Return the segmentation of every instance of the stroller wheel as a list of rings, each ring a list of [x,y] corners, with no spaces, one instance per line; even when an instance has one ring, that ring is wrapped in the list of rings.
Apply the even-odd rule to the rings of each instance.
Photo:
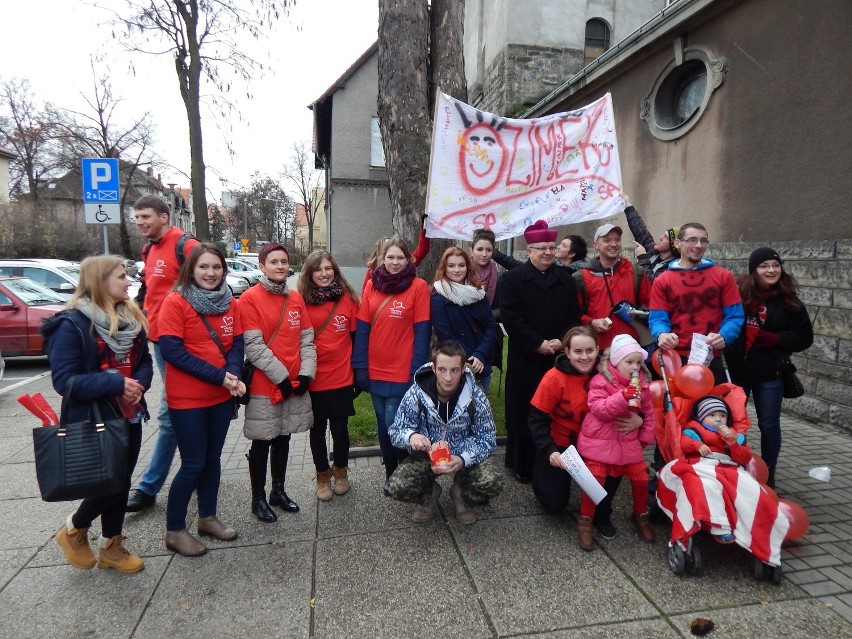
[[[686,570],[688,574],[696,576],[703,576],[703,563],[701,554],[699,548],[693,544],[691,538],[690,541],[689,548],[685,555],[686,565]]]
[[[678,574],[683,574],[686,569],[686,555],[679,543],[674,543],[668,547],[667,554],[667,558],[669,566],[673,573]]]
[[[754,577],[760,581],[769,581],[776,585],[781,583],[783,575],[783,569],[781,565],[773,566],[762,561],[754,557]]]

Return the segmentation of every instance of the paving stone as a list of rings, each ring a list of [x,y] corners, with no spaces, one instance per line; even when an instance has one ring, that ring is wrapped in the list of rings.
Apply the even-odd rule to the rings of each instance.
[[[814,597],[819,597],[825,595],[840,593],[848,589],[833,581],[821,581],[821,582],[802,584],[801,588],[811,596]]]
[[[841,600],[842,595],[837,596],[829,596],[820,598],[819,601],[823,603],[833,611],[842,617],[852,625],[852,606]]]

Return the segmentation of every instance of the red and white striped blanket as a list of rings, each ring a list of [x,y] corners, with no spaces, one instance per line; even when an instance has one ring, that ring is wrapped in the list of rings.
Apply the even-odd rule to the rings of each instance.
[[[774,566],[780,565],[780,550],[789,526],[789,521],[778,508],[778,504],[764,491],[759,483],[741,466],[726,464],[714,459],[701,458],[695,465],[681,459],[672,461],[660,471],[657,492],[657,502],[672,520],[671,544],[679,541],[684,544],[688,538],[702,528],[713,534],[733,533],[736,543],[762,561]]]

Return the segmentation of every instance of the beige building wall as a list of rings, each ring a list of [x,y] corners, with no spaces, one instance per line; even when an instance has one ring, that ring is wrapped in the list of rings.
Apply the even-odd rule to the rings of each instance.
[[[1,155],[0,156],[0,203],[9,201],[9,159]]]

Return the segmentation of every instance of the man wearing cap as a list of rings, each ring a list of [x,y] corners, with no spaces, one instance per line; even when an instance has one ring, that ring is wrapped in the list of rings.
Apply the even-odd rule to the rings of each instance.
[[[643,269],[649,282],[653,282],[656,276],[665,270],[672,261],[680,258],[680,253],[675,247],[675,241],[681,227],[673,227],[668,229],[655,240],[647,228],[641,216],[634,206],[630,204],[624,195],[626,207],[624,211],[630,231],[634,238],[634,253],[638,263]]]
[[[509,337],[505,401],[506,427],[507,431],[506,466],[514,471],[519,481],[528,482],[531,477],[535,451],[528,425],[531,398],[544,374],[553,367],[556,353],[561,352],[561,339],[570,327],[579,325],[581,313],[576,286],[570,272],[555,265],[556,231],[541,220],[526,228],[524,234],[529,260],[520,267],[506,272],[498,281],[498,293],[502,322]]]
[[[680,259],[670,263],[668,268],[656,277],[652,287],[649,318],[649,328],[659,347],[665,350],[675,350],[685,361],[690,353],[693,334],[703,334],[716,355],[710,365],[717,383],[727,381],[719,353],[737,338],[743,325],[744,315],[741,297],[733,276],[729,270],[714,265],[713,261],[703,257],[709,244],[707,229],[699,223],[689,223],[681,226],[675,245],[681,255]]]
[[[574,274],[578,289],[578,301],[585,308],[582,318],[582,323],[591,327],[598,335],[600,350],[608,348],[617,334],[627,334],[638,340],[638,335],[635,326],[612,313],[612,309],[621,301],[627,301],[632,307],[647,306],[650,296],[650,284],[641,271],[634,272],[634,266],[627,260],[622,259],[622,228],[611,224],[604,224],[595,231],[593,247],[598,251],[598,257],[590,261],[587,267]]]

